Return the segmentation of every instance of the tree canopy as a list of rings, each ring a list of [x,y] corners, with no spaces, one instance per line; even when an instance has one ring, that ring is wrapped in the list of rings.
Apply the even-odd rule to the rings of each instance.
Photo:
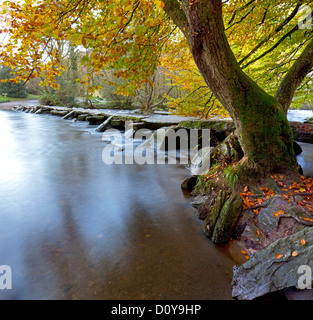
[[[208,115],[215,112],[223,113],[221,105],[211,92],[198,70],[186,41],[184,27],[174,24],[163,9],[171,3],[181,6],[179,1],[141,0],[117,0],[113,1],[93,0],[61,0],[55,1],[33,0],[22,1],[4,1],[1,33],[3,38],[0,48],[1,64],[16,70],[15,81],[25,81],[39,76],[44,79],[43,84],[58,88],[55,78],[65,70],[61,60],[60,43],[65,41],[76,46],[80,46],[84,52],[80,62],[90,71],[81,82],[91,87],[93,76],[103,74],[104,70],[113,69],[116,76],[129,80],[120,87],[118,92],[127,95],[149,82],[157,67],[162,66],[173,84],[186,90],[187,94],[180,99],[169,99],[173,106],[187,113],[201,105],[200,111]],[[299,19],[305,19],[306,10],[300,10],[302,5],[313,5],[313,1],[228,0],[223,2],[223,17],[226,35],[231,47],[242,69],[265,90],[273,95],[277,92],[282,80],[294,62],[301,54],[312,38],[312,29],[299,29]],[[311,77],[308,72],[297,91],[297,104],[312,98]],[[189,0],[189,6],[193,6],[198,2]]]

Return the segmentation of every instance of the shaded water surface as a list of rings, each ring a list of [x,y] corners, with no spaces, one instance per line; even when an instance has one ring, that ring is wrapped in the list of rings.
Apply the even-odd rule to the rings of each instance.
[[[101,141],[101,134],[94,134],[92,129],[85,124],[74,123],[48,115],[37,115],[0,110],[0,265],[10,265],[13,273],[13,290],[0,290],[0,299],[215,299],[231,299],[231,281],[234,262],[224,254],[222,250],[206,239],[202,231],[203,224],[196,216],[196,210],[190,206],[188,196],[182,193],[180,182],[190,174],[182,165],[105,165],[102,161],[102,152],[105,142]]]

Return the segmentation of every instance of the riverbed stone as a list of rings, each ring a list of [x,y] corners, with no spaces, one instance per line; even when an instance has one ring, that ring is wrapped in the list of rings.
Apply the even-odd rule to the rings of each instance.
[[[88,121],[90,125],[99,125],[107,118],[104,116],[98,115],[96,116],[88,116],[86,119],[86,121]]]
[[[233,298],[240,300],[251,300],[265,295],[265,294],[281,290],[287,288],[294,287],[298,288],[298,282],[300,275],[298,272],[298,268],[303,265],[313,266],[313,227],[306,227],[292,235],[279,239],[264,249],[256,253],[246,262],[239,266],[235,266],[233,270],[232,289]],[[306,240],[303,246],[303,240]]]
[[[77,120],[80,121],[86,121],[86,118],[90,115],[88,114],[80,114],[77,116]]]
[[[313,143],[313,124],[308,123],[294,122],[290,122],[291,129],[292,129],[295,141],[307,143]]]
[[[56,110],[52,110],[51,109],[50,114],[58,116],[62,116],[62,117],[68,114],[68,111]]]
[[[188,177],[184,179],[181,185],[182,189],[186,190],[191,192],[194,188],[197,182],[198,176],[194,175],[195,176]]]
[[[113,118],[110,122],[110,125],[113,127],[122,127],[124,124],[124,122],[120,119]]]

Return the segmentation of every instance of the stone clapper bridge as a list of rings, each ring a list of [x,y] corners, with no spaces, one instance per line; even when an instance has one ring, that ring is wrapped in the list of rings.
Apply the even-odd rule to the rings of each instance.
[[[261,248],[252,254],[250,259],[244,263],[234,266],[234,273],[232,283],[233,297],[242,300],[251,300],[271,292],[298,286],[298,280],[300,276],[297,272],[299,265],[313,265],[313,223],[308,225],[299,224],[293,233]],[[157,112],[143,115],[135,111],[119,110],[72,108],[53,106],[20,106],[12,108],[16,111],[39,114],[50,114],[74,121],[87,121],[91,125],[97,125],[94,131],[101,132],[113,128],[125,131],[125,122],[133,122],[133,132],[140,129],[147,129],[154,131],[163,128],[170,128],[176,131],[180,129],[196,129],[200,131],[200,138],[202,129],[210,129],[210,144],[213,148],[224,141],[236,130],[231,119],[200,120],[196,118],[175,116],[164,112]],[[199,156],[195,155],[191,160],[190,167],[192,176],[183,181],[182,188],[192,192],[199,176],[209,169],[210,165],[211,150],[202,150],[201,159],[209,158],[207,166],[198,171]],[[275,210],[275,206],[281,206],[279,196],[269,198],[268,204],[259,212],[259,220],[262,225],[262,219],[267,228],[273,227],[269,232],[276,232],[279,227],[278,220],[268,222],[268,217],[272,217],[271,211]],[[313,143],[313,124],[305,124],[298,122],[290,122],[294,135],[295,141],[308,143]],[[192,204],[200,213],[201,207],[211,199],[205,195],[196,197]],[[242,237],[254,231],[254,225],[248,223]],[[302,152],[301,147],[295,142],[296,155]],[[296,215],[291,211],[287,218],[296,219]],[[221,193],[211,208],[214,209],[222,195]],[[296,260],[291,254],[295,251],[299,253]],[[277,261],[277,252],[285,254]],[[301,240],[306,238],[306,246],[301,245]],[[223,207],[227,207],[229,201]],[[223,218],[217,216],[217,220]],[[218,237],[219,233],[214,230]]]

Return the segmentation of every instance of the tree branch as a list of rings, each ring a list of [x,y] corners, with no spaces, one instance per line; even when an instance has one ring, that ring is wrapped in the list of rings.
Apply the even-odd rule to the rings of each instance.
[[[284,78],[275,96],[276,98],[284,108],[286,114],[292,102],[293,97],[297,89],[310,71],[313,69],[313,40],[311,40],[297,60],[295,62]]]
[[[176,0],[164,0],[164,10],[167,14],[173,21],[176,26],[182,31],[188,41],[189,38],[188,23],[186,16],[183,10],[182,9],[180,2]]]
[[[243,58],[239,61],[239,63],[240,65],[251,56],[256,52],[265,44],[270,40],[273,35],[278,33],[295,17],[298,12],[300,5],[301,4],[297,4],[295,8],[289,16],[274,30],[273,34],[268,35],[265,39],[264,39],[254,48]]]

